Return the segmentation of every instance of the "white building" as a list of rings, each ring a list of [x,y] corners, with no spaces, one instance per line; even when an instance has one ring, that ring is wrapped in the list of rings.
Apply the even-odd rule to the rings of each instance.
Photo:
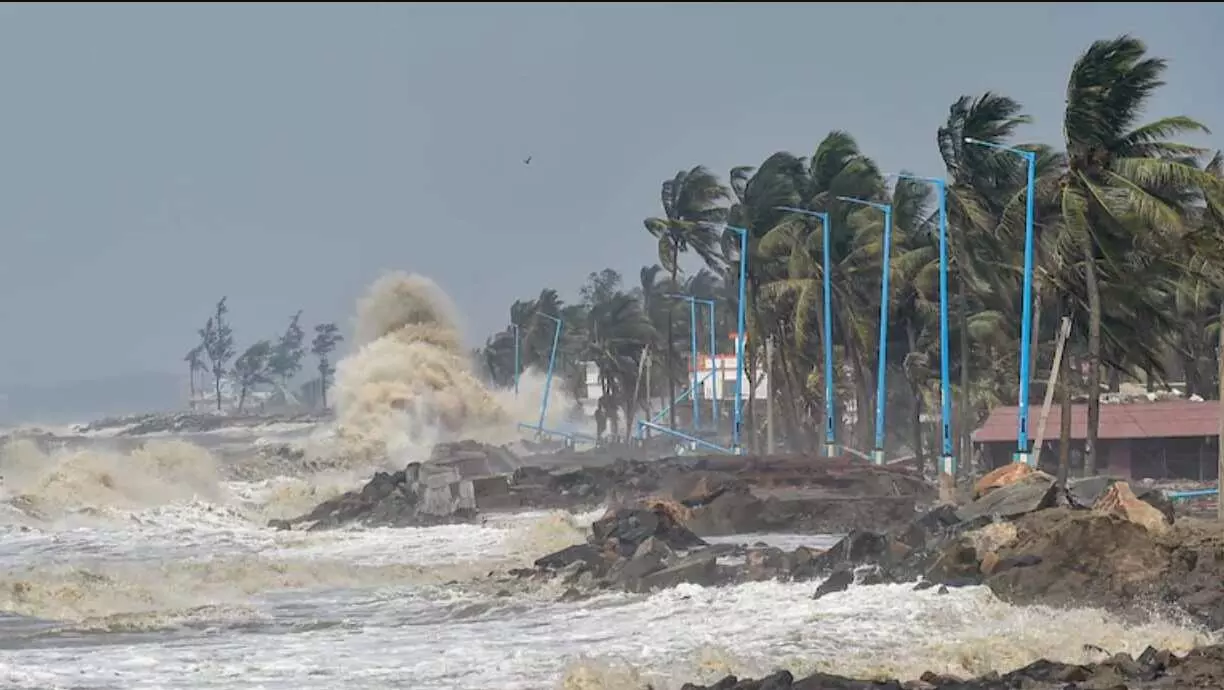
[[[699,353],[697,361],[698,400],[711,401],[717,395],[719,400],[733,400],[735,396],[736,360],[734,354],[719,354],[712,359],[709,355]],[[586,394],[582,404],[587,414],[593,414],[602,393],[597,365],[593,362],[583,362],[585,390]],[[741,399],[745,401],[754,396],[756,400],[767,400],[769,389],[769,379],[762,354],[757,363],[757,375],[751,380],[755,385],[750,387],[750,378],[745,374]],[[678,395],[684,393],[691,386],[693,367],[688,366],[688,378],[677,390]],[[734,336],[725,348],[734,352]]]

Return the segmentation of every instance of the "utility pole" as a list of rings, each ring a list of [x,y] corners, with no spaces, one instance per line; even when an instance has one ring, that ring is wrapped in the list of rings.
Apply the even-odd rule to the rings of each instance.
[[[1065,345],[1070,333],[1071,325],[1071,318],[1064,316],[1061,322],[1061,326],[1058,334],[1054,356],[1047,382],[1044,400],[1037,430],[1032,458],[1033,467],[1039,468],[1040,455],[1045,438],[1045,431],[1046,423],[1058,381]]]

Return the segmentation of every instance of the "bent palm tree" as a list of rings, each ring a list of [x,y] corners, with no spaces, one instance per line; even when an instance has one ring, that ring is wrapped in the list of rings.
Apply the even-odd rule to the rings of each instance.
[[[1161,189],[1217,185],[1206,172],[1186,160],[1197,158],[1203,150],[1168,140],[1175,135],[1207,129],[1200,123],[1186,116],[1167,117],[1145,124],[1137,124],[1148,100],[1164,82],[1160,79],[1167,66],[1165,60],[1147,56],[1143,42],[1128,35],[1093,43],[1074,65],[1068,84],[1064,128],[1069,166],[1061,184],[1061,220],[1067,241],[1076,243],[1082,257],[1088,318],[1089,407],[1085,474],[1095,473],[1100,412],[1102,300],[1103,282],[1126,282],[1143,254],[1176,250],[1183,226],[1184,207],[1160,193]]]
[[[712,267],[718,263],[715,235],[701,224],[720,222],[725,218],[725,209],[718,204],[727,197],[728,192],[715,175],[700,165],[690,170],[678,172],[674,178],[662,183],[661,198],[664,214],[663,218],[649,218],[644,221],[647,231],[657,239],[659,261],[671,276],[671,290],[678,286],[679,256],[691,249]],[[670,401],[675,399],[676,373],[673,366],[674,336],[674,310],[669,310],[667,324],[667,345],[665,353]],[[670,426],[676,427],[674,406],[670,413]]]

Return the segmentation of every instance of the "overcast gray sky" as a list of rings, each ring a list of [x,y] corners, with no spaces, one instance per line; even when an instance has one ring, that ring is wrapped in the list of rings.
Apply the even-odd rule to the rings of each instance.
[[[809,154],[829,129],[848,129],[884,169],[940,172],[934,134],[955,97],[990,89],[1016,97],[1038,121],[1026,138],[1058,142],[1066,76],[1074,59],[1094,39],[1134,32],[1173,64],[1152,116],[1186,112],[1224,130],[1224,79],[1220,76],[1224,5],[1159,3],[958,4],[392,5],[0,5],[0,320],[4,330],[0,385],[155,371],[175,372],[216,297],[229,294],[239,345],[274,333],[300,307],[309,323],[336,319],[347,331],[356,296],[385,268],[428,273],[458,301],[472,343],[504,324],[509,301],[552,285],[573,296],[587,273],[610,265],[631,276],[655,254],[640,221],[658,212],[659,183],[679,169],[702,163],[725,175],[730,166],[758,163],[777,149]]]

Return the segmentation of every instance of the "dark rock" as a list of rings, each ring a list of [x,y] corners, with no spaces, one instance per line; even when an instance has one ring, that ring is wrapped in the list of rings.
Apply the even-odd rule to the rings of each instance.
[[[580,562],[593,567],[605,560],[601,552],[591,544],[580,544],[567,547],[559,551],[537,559],[534,564],[537,569],[549,571],[558,571],[567,567],[576,562]]]
[[[920,680],[903,684],[896,680],[859,680],[829,674],[817,673],[797,680],[783,671],[758,680],[740,679],[730,675],[711,686],[688,684],[683,687],[695,690],[718,688],[725,690],[759,690],[763,688],[781,688],[815,690],[874,690],[910,688],[941,690],[1169,690],[1217,690],[1224,675],[1224,646],[1215,645],[1194,650],[1182,659],[1170,653],[1147,650],[1136,660],[1122,653],[1096,664],[1079,665],[1056,662],[1043,659],[1006,673],[991,672],[973,679],[966,680],[929,672],[922,674]],[[1175,674],[1166,675],[1166,669],[1175,668]],[[1162,665],[1161,659],[1168,659],[1171,663]]]
[[[599,544],[616,542],[621,555],[629,556],[636,552],[639,546],[649,538],[654,537],[673,550],[687,550],[708,544],[691,532],[663,507],[658,506],[653,509],[637,508],[624,508],[611,512],[593,523],[591,542]]]
[[[814,599],[818,599],[828,594],[847,590],[850,585],[854,583],[854,573],[851,567],[843,565],[843,566],[829,574],[828,578],[818,586],[813,596]]]
[[[998,488],[958,510],[956,516],[962,522],[971,522],[985,518],[1013,518],[1054,506],[1058,495],[1055,479],[1044,474],[1034,473],[1012,484]]]
[[[473,521],[476,516],[474,492],[471,481],[456,480],[454,472],[442,467],[423,466],[414,462],[401,471],[393,473],[379,472],[359,490],[349,492],[324,502],[308,513],[293,519],[270,522],[270,526],[280,529],[293,528],[301,525],[310,530],[328,529],[354,523],[370,526],[414,526]]]
[[[646,592],[671,588],[684,583],[688,583],[706,586],[716,585],[720,576],[715,557],[707,554],[698,553],[678,560],[675,564],[641,578],[635,591]]]

